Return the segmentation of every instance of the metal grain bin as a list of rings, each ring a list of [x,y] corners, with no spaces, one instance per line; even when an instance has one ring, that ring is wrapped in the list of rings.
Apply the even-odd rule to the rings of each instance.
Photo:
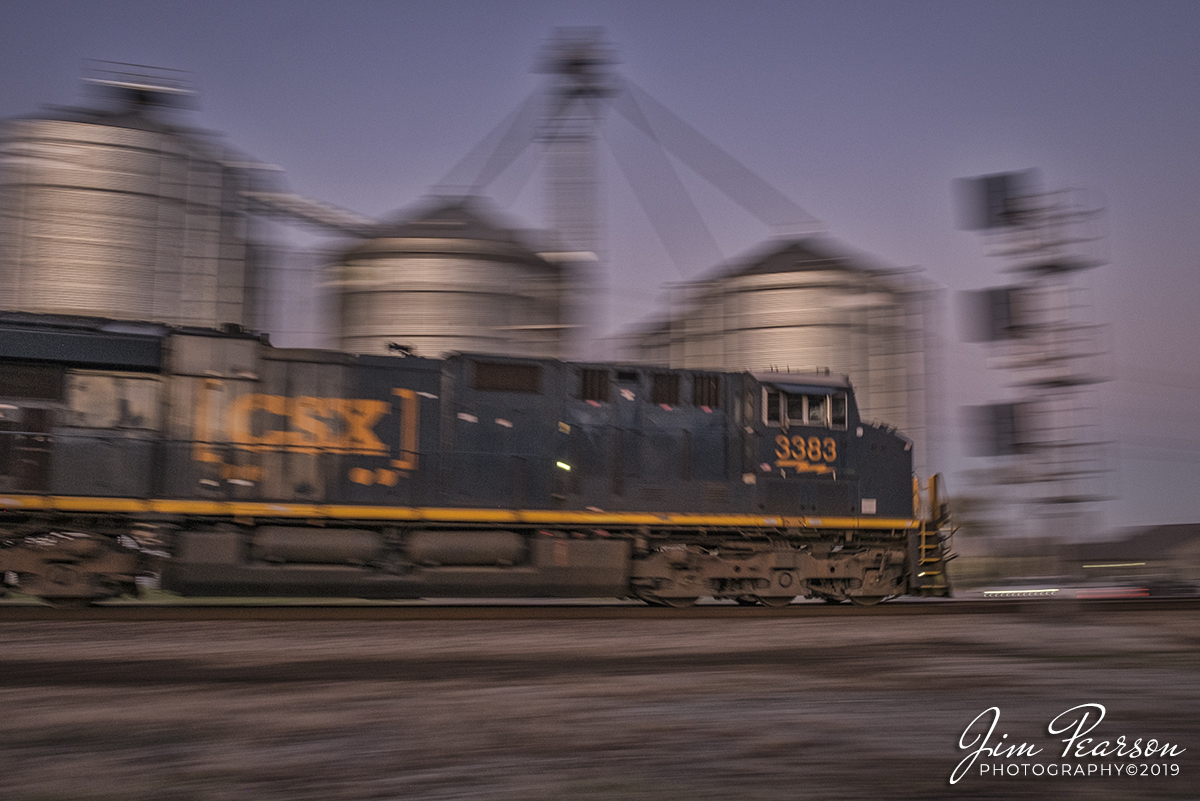
[[[539,256],[519,241],[513,232],[490,222],[477,199],[444,200],[430,210],[396,224],[381,226],[374,235],[347,251],[336,264],[334,285],[340,314],[338,348],[355,353],[395,353],[400,350],[431,358],[454,352],[471,352],[554,358],[561,354],[564,325],[562,317],[563,276],[560,268]]]
[[[182,325],[215,326],[225,323],[255,326],[255,277],[247,252],[247,218],[243,196],[250,174],[235,164],[235,156],[209,138],[172,124],[156,98],[170,88],[108,81],[107,87],[116,91],[116,103],[109,109],[63,109],[41,116],[7,121],[0,130],[0,304],[7,310],[145,320]]]

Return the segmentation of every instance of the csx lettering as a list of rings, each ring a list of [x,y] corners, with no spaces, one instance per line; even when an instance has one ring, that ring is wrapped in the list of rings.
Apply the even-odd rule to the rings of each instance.
[[[197,461],[224,465],[224,458],[212,446],[228,441],[237,449],[255,452],[280,451],[308,454],[345,454],[375,456],[393,455],[389,467],[402,471],[415,470],[418,462],[419,402],[415,390],[394,387],[391,394],[398,398],[398,410],[392,402],[369,399],[350,399],[306,396],[292,397],[251,393],[234,398],[227,406],[227,413],[222,417],[216,394],[223,389],[222,382],[207,380],[196,397],[193,458]],[[397,454],[389,454],[389,447],[376,435],[376,427],[394,411],[398,411],[399,437]],[[253,478],[229,471],[226,464],[222,469],[222,477],[259,480],[262,474],[258,471]],[[213,431],[223,418],[227,431]]]
[[[324,398],[303,396],[294,398],[254,393],[239,397],[231,405],[229,411],[229,433],[232,441],[249,450],[271,450],[281,447],[301,453],[329,452],[346,454],[383,455],[389,450],[372,429],[392,411],[389,402],[367,399]],[[288,422],[283,425],[274,424],[271,416],[285,418]],[[256,418],[261,435],[253,433]],[[255,412],[267,412],[264,416]]]

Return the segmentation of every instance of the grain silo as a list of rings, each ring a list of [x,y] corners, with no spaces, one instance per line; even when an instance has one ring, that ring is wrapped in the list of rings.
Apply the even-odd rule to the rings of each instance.
[[[526,246],[515,232],[492,221],[478,198],[441,198],[426,210],[380,227],[345,253],[334,267],[334,284],[340,316],[338,348],[359,353],[407,352],[433,358],[449,352],[477,352],[553,358],[561,354],[563,334],[562,313],[563,269]]]
[[[928,390],[936,359],[931,340],[938,325],[936,292],[913,274],[874,266],[825,237],[774,242],[768,248],[719,272],[714,277],[679,287],[668,318],[627,338],[626,355],[643,362],[677,368],[809,372],[817,370],[850,375],[863,417],[894,425],[919,442],[919,460],[928,458],[929,404],[934,401]]]
[[[210,135],[175,124],[171,108],[191,93],[174,72],[97,69],[88,80],[93,87],[105,90],[108,102],[97,108],[62,109],[6,121],[0,129],[0,306],[6,310],[144,320],[181,325],[217,326],[226,323],[256,326],[255,267],[249,252],[245,192],[251,180],[244,162]]]

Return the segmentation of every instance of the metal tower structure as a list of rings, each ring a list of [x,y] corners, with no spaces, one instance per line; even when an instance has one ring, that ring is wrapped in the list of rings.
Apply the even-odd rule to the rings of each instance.
[[[617,93],[617,82],[610,68],[617,61],[603,42],[600,29],[559,29],[547,46],[535,71],[550,76],[539,136],[545,146],[548,165],[547,199],[551,222],[567,244],[597,254],[601,245],[597,210],[598,188],[596,144],[597,128],[603,117],[604,101]]]
[[[974,341],[989,342],[989,366],[1004,372],[1015,399],[975,409],[975,425],[987,434],[976,454],[992,457],[991,481],[1013,487],[1013,498],[1027,507],[1028,533],[1059,540],[1077,539],[1095,525],[1104,495],[1104,458],[1094,388],[1105,379],[1102,327],[1092,322],[1091,304],[1081,276],[1104,263],[1097,219],[1100,211],[1086,204],[1080,192],[1071,190],[1046,191],[1038,187],[1034,172],[986,176],[964,183],[973,211],[965,226],[981,230],[988,254],[1005,262],[1003,269],[1015,279],[1010,285],[979,292],[973,305]]]
[[[555,31],[534,71],[549,76],[538,134],[545,150],[548,218],[552,228],[561,239],[558,258],[568,270],[570,289],[565,300],[567,319],[573,320],[576,327],[567,333],[567,352],[576,357],[597,358],[596,330],[603,325],[604,309],[597,309],[596,298],[605,296],[600,287],[603,277],[603,250],[599,212],[599,190],[597,136],[606,101],[617,93],[617,83],[610,67],[617,62],[610,49],[604,45],[600,28],[569,28]]]

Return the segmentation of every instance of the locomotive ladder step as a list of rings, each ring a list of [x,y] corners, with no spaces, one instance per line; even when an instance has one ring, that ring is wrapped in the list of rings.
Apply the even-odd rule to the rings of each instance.
[[[920,533],[918,542],[917,555],[918,575],[914,577],[916,586],[922,590],[935,591],[942,590],[949,587],[945,574],[945,543],[938,530],[932,530],[922,529]],[[935,566],[939,569],[924,569],[926,566]]]

